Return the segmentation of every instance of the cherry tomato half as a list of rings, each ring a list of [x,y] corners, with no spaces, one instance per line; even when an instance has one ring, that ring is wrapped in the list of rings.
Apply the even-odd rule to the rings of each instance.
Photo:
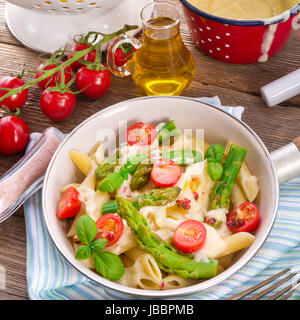
[[[151,171],[151,179],[154,184],[159,187],[170,187],[177,183],[182,174],[180,166],[172,160],[168,159],[159,159],[159,160],[155,162]]]
[[[62,195],[62,196],[59,202],[58,207],[56,214],[58,218],[71,218],[75,216],[79,211],[81,207],[82,202],[79,198],[79,192],[73,187],[69,187]]]
[[[20,93],[16,93],[0,102],[0,107],[3,105],[7,107],[12,111],[16,109],[17,108],[21,108],[25,103],[28,97],[28,89],[24,89]],[[0,79],[0,88],[5,88],[14,89],[22,86],[26,83],[23,80],[17,77],[9,76],[5,76]],[[4,96],[9,91],[1,90],[0,91],[0,97]]]
[[[41,90],[45,90],[47,86],[48,87],[52,87],[56,85],[56,79],[60,84],[61,80],[61,72],[56,72],[56,73],[49,77],[37,83],[39,87]],[[50,70],[55,68],[58,66],[55,64],[49,64],[48,66],[44,67],[46,63],[44,61],[38,68],[38,70]],[[64,83],[68,83],[71,79],[72,75],[71,74],[71,68],[67,67],[64,71],[65,80]],[[40,71],[35,74],[36,79],[42,76],[43,76],[44,72]],[[62,62],[59,63],[62,64]]]
[[[106,94],[110,87],[111,79],[111,75],[109,70],[105,69],[96,70],[92,69],[88,69],[86,65],[78,70],[75,81],[76,87],[77,85],[78,90],[83,90],[81,93],[85,96],[90,99],[98,99]]]
[[[97,52],[93,50],[79,59],[83,60],[93,62],[95,61],[96,53]],[[69,50],[74,51],[82,51],[90,47],[88,44],[85,44],[77,43]],[[78,61],[74,61],[70,66],[73,72],[77,72],[78,70],[84,66],[84,64],[83,64]],[[71,59],[74,55],[74,53],[68,53],[68,59]]]
[[[144,123],[145,122],[137,122],[130,126],[127,130],[127,141],[129,145],[135,145],[133,144],[142,145],[151,145],[154,140],[155,139],[157,134],[157,130],[153,125]]]
[[[124,226],[122,219],[118,214],[114,214],[113,213],[109,214],[106,214],[100,217],[96,222],[97,228],[98,228],[98,232],[96,238],[104,238],[108,240],[108,242],[107,247],[108,247],[116,243],[120,238],[123,232]]]
[[[43,92],[40,98],[40,106],[43,112],[50,120],[57,121],[62,121],[68,118],[72,113],[76,104],[76,95],[68,92],[62,93],[55,91],[48,91],[46,88]]]
[[[258,208],[254,203],[250,202],[244,202],[236,208],[233,209],[227,214],[226,219],[227,226],[231,232],[235,233],[240,232],[250,232],[257,228],[259,221],[259,210]]]
[[[184,252],[188,253],[197,251],[203,247],[206,237],[206,229],[204,225],[200,222],[196,220],[186,220],[179,225],[176,229],[174,233],[173,238],[174,243],[178,249]]]
[[[6,116],[0,119],[0,152],[5,153],[3,154],[9,155],[21,152],[25,149],[28,143],[29,139],[29,135],[30,135],[28,126],[26,122],[22,119],[16,116]]]

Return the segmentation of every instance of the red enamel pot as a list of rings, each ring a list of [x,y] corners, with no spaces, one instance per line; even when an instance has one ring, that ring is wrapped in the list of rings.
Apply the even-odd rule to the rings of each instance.
[[[271,18],[260,20],[238,20],[228,19],[211,15],[195,7],[185,0],[180,0],[183,6],[184,13],[186,17],[190,34],[195,46],[208,55],[216,59],[228,62],[243,64],[259,62],[264,62],[283,48],[290,34],[291,30],[300,28],[300,3],[291,9],[277,16]]]

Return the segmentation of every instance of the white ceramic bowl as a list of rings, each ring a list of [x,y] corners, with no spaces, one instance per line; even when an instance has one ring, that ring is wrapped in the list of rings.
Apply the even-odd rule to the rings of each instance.
[[[213,286],[228,278],[249,262],[265,241],[273,225],[277,210],[279,187],[275,166],[268,151],[261,140],[247,125],[225,112],[217,108],[192,99],[180,97],[144,97],[118,103],[97,113],[75,128],[62,143],[54,155],[48,167],[45,177],[42,200],[45,222],[50,235],[56,246],[63,256],[80,272],[100,285],[125,293],[147,297],[169,297],[190,294]],[[103,278],[98,274],[84,266],[81,262],[75,259],[73,246],[66,236],[67,232],[67,226],[65,221],[57,219],[56,210],[60,195],[60,189],[67,184],[75,181],[76,170],[68,155],[68,151],[72,149],[78,149],[84,152],[88,153],[97,142],[96,135],[98,128],[109,128],[118,131],[118,121],[128,120],[128,125],[138,121],[142,121],[155,124],[172,118],[180,129],[205,129],[205,140],[211,143],[218,143],[225,144],[228,139],[248,150],[246,162],[251,171],[258,177],[261,191],[257,202],[261,215],[261,221],[256,233],[256,240],[251,246],[237,255],[232,266],[222,273],[215,277],[192,286],[173,290],[157,291],[137,289],[123,286]]]

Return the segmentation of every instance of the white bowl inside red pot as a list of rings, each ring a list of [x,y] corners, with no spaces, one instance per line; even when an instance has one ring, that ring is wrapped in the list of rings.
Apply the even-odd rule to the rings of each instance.
[[[262,19],[234,19],[226,18],[207,13],[194,6],[187,0],[180,0],[183,6],[183,10],[186,18],[190,34],[195,45],[202,51],[213,58],[227,62],[243,64],[259,62],[265,62],[271,57],[283,48],[290,35],[292,29],[300,29],[300,15],[298,14],[300,10],[300,3],[297,4],[280,14],[270,18]]]
[[[42,204],[46,226],[54,243],[63,256],[80,272],[100,285],[125,293],[147,297],[166,297],[186,295],[205,289],[210,288],[228,278],[237,272],[250,261],[266,240],[274,222],[277,210],[279,193],[279,184],[292,177],[300,174],[300,153],[296,145],[292,143],[270,155],[266,147],[260,139],[247,125],[220,109],[189,98],[177,97],[144,97],[119,103],[99,112],[86,120],[72,131],[57,149],[48,167],[44,180]],[[67,237],[69,223],[56,217],[57,205],[61,196],[61,188],[77,180],[77,171],[68,154],[70,150],[75,149],[88,154],[98,141],[97,136],[98,129],[107,129],[118,134],[119,122],[127,120],[129,125],[139,121],[155,124],[169,120],[174,120],[180,129],[204,129],[204,137],[207,142],[225,144],[228,139],[248,150],[246,159],[246,163],[252,173],[256,175],[260,184],[260,193],[257,202],[261,215],[261,220],[258,228],[255,233],[255,240],[253,244],[236,255],[230,267],[215,277],[190,286],[171,290],[145,290],[121,285],[104,278],[75,258],[73,245]]]

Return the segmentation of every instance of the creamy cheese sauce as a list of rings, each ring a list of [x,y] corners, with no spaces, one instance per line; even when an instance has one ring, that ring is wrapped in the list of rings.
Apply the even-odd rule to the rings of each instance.
[[[210,14],[226,18],[233,19],[246,19],[244,20],[253,19],[264,19],[279,15],[285,11],[290,9],[298,4],[298,0],[233,0],[188,0],[192,5]]]

